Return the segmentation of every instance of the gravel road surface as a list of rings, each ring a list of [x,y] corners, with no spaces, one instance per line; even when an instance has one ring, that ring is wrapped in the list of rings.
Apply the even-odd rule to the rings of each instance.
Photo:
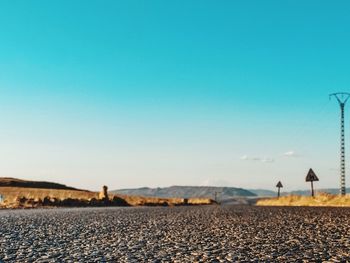
[[[207,206],[205,207],[167,207],[157,208],[149,207],[127,208],[81,208],[59,209],[17,210],[0,210],[0,262],[177,262],[181,263],[188,262],[350,262],[350,208],[308,208],[294,207],[289,208],[236,206]]]

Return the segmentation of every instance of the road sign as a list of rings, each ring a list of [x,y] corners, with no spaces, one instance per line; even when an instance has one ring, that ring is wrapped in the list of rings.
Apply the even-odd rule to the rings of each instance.
[[[310,168],[308,173],[306,177],[306,182],[311,182],[311,196],[314,197],[314,191],[313,182],[315,181],[319,181],[319,180],[314,171]]]
[[[310,169],[306,177],[306,182],[308,182],[319,181],[319,180],[314,171],[310,168]]]
[[[278,189],[278,197],[280,197],[280,188],[284,187],[283,186],[281,182],[282,181],[279,181],[276,186]]]

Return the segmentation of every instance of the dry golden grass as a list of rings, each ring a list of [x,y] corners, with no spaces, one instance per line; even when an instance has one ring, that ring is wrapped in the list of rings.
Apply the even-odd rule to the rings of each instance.
[[[34,188],[12,187],[0,187],[0,194],[4,196],[6,205],[11,207],[15,204],[17,199],[24,197],[27,199],[39,200],[40,199],[42,200],[46,197],[52,198],[56,198],[60,200],[71,199],[87,200],[91,200],[92,198],[99,199],[99,192],[81,191],[69,190],[47,189]],[[132,206],[155,205],[183,205],[187,204],[194,205],[204,205],[213,204],[213,201],[211,199],[203,198],[191,198],[187,200],[180,198],[162,198],[148,197],[136,196],[118,195],[114,195],[110,194],[109,197],[111,199],[115,196],[124,199],[128,204]]]
[[[27,199],[44,199],[45,197],[56,198],[62,200],[70,198],[75,199],[86,199],[88,200],[92,198],[98,198],[98,192],[81,191],[69,190],[47,189],[34,188],[12,187],[0,187],[0,194],[4,196],[5,200],[10,203],[15,202],[18,197],[24,197]]]
[[[338,195],[334,195],[326,193],[320,193],[314,197],[308,196],[296,196],[298,195],[285,196],[278,198],[274,198],[264,199],[258,200],[256,205],[261,206],[317,206],[340,207],[350,207],[350,195],[342,196]]]

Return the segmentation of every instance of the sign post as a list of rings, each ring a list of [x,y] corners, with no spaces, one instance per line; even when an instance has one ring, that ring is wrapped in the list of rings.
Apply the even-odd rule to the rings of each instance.
[[[279,181],[276,186],[278,189],[278,199],[280,196],[280,188],[283,188],[283,186],[281,182],[282,181]]]
[[[312,169],[310,167],[310,169],[306,177],[306,182],[311,182],[311,196],[314,197],[314,191],[313,182],[315,181],[319,181],[318,177],[316,175]]]
[[[214,193],[214,198],[215,202],[219,203],[218,196],[218,194],[222,194],[220,193],[222,192],[216,191]]]

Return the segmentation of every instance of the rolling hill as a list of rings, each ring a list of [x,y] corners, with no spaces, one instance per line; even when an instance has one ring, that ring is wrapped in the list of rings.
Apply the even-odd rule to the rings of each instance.
[[[49,189],[66,190],[83,191],[87,191],[67,186],[62,184],[50,182],[42,181],[31,181],[8,177],[0,177],[0,187],[17,187],[30,188]]]
[[[227,187],[198,186],[170,186],[172,187],[158,188],[150,188],[146,187],[134,189],[123,189],[111,191],[111,193],[118,194],[144,196],[164,198],[166,197],[170,198],[174,197],[187,198],[210,198],[215,199],[215,193],[217,193],[217,198],[221,200],[228,199],[234,197],[256,197],[257,195],[247,190],[241,188]]]
[[[269,190],[263,189],[249,189],[247,190],[255,194],[260,197],[272,197],[276,196],[276,191]]]

